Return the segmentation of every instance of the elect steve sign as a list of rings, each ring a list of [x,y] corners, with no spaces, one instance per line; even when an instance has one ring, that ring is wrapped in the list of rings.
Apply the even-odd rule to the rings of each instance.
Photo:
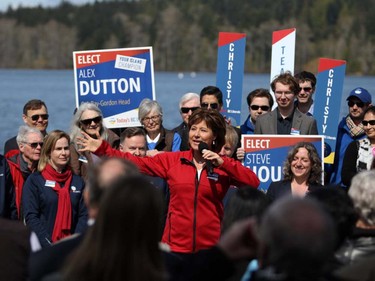
[[[258,177],[261,183],[259,189],[266,192],[271,182],[275,181],[279,181],[283,179],[283,164],[287,157],[288,152],[296,143],[303,141],[312,143],[316,148],[320,157],[323,155],[323,136],[314,136],[310,135],[306,136],[300,135],[242,135],[242,146],[245,151],[244,165],[252,170]]]

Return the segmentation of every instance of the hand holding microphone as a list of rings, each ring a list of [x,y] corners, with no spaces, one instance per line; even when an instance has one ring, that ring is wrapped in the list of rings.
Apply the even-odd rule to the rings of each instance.
[[[198,148],[200,152],[203,156],[204,152],[204,150],[207,150],[207,152],[209,148],[207,143],[203,142],[200,142]],[[206,159],[205,157],[206,162],[206,166],[209,174],[210,172],[210,175],[213,171],[213,166],[211,161]]]
[[[207,169],[209,173],[212,173],[213,171],[213,167],[216,166],[220,166],[224,161],[218,154],[210,150],[209,149],[208,144],[204,142],[200,142],[198,148],[206,162]]]

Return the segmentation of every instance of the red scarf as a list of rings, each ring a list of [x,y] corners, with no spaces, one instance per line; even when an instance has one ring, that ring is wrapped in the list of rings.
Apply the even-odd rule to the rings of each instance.
[[[44,179],[56,182],[55,186],[51,188],[57,193],[58,199],[58,206],[54,226],[52,237],[52,242],[57,241],[65,237],[70,235],[72,216],[72,210],[70,196],[70,186],[72,179],[72,172],[69,167],[64,173],[59,173],[48,163],[45,168],[41,173]],[[60,183],[64,185],[60,188]]]

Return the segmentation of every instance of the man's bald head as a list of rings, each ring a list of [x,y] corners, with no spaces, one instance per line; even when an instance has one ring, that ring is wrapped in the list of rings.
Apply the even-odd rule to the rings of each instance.
[[[329,215],[325,213],[321,206],[312,200],[288,197],[278,200],[268,209],[263,218],[260,228],[260,238],[263,250],[260,257],[262,266],[273,266],[278,272],[285,273],[298,279],[298,276],[320,274],[320,271],[334,252],[336,236],[333,221]]]
[[[89,180],[86,188],[85,197],[86,204],[89,209],[89,213],[90,217],[95,217],[97,212],[97,208],[105,190],[111,188],[111,185],[119,178],[125,176],[133,176],[140,175],[138,168],[131,162],[127,160],[120,158],[104,158],[93,167],[89,174]]]

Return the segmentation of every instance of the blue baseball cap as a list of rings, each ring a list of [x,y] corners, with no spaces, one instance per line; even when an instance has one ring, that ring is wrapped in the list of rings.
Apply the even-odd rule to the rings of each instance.
[[[361,87],[356,87],[358,88],[353,89],[350,93],[347,99],[348,100],[352,97],[356,97],[362,101],[364,103],[368,103],[368,104],[372,102],[372,98],[370,93],[365,89]]]

